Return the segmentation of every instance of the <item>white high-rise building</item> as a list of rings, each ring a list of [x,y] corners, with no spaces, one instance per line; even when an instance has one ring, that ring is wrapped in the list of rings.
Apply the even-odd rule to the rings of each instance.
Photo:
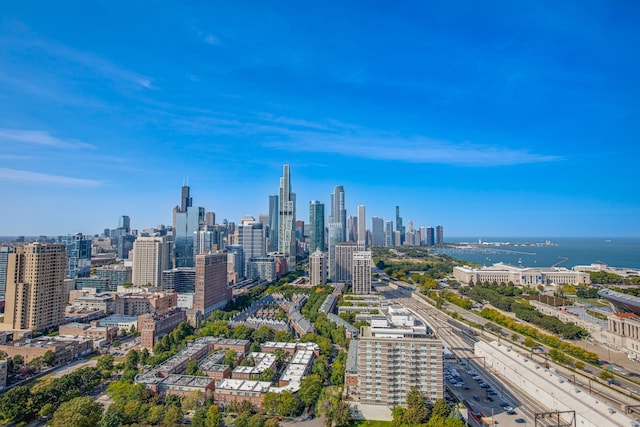
[[[278,201],[279,205],[278,216],[278,252],[284,255],[287,261],[287,268],[290,272],[295,269],[297,244],[295,234],[295,219],[296,215],[295,208],[295,193],[291,192],[291,187],[289,165],[285,164],[283,167],[283,175],[280,179],[279,196]]]
[[[358,251],[353,253],[352,278],[352,293],[367,294],[371,293],[371,273],[372,255],[371,251]]]
[[[133,249],[133,258],[132,279],[134,286],[145,286],[160,287],[162,280],[162,272],[168,268],[168,262],[169,256],[167,243],[164,237],[140,237],[134,242]]]
[[[358,233],[357,242],[366,248],[367,240],[366,224],[366,220],[365,205],[358,205]]]
[[[327,279],[327,259],[326,254],[318,249],[310,255],[309,269],[310,285],[314,286],[326,283]]]
[[[341,242],[336,245],[336,263],[335,267],[336,275],[336,282],[352,283],[353,256],[355,252],[364,250],[363,246],[354,242]]]

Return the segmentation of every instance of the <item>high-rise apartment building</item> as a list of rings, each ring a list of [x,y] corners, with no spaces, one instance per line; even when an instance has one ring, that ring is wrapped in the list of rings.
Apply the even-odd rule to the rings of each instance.
[[[386,221],[385,224],[385,241],[384,245],[388,247],[390,247],[394,245],[394,237],[393,222],[391,221]]]
[[[373,216],[372,219],[372,228],[371,233],[372,237],[371,246],[376,246],[380,247],[385,245],[385,237],[384,222],[383,218]]]
[[[430,226],[426,228],[426,233],[425,244],[428,246],[434,246],[435,244],[435,236],[434,227]]]
[[[283,167],[283,175],[280,179],[279,196],[278,194],[279,207],[278,228],[279,226],[278,239],[278,251],[286,257],[287,263],[287,270],[291,271],[295,269],[296,260],[297,244],[295,237],[295,219],[296,215],[295,208],[295,193],[291,192],[290,169],[286,163]]]
[[[195,287],[193,309],[201,312],[205,319],[216,309],[224,307],[227,302],[227,253],[217,253],[213,254],[196,255],[196,264]]]
[[[0,299],[4,299],[5,294],[6,290],[7,274],[8,260],[8,255],[11,253],[15,253],[15,247],[10,247],[5,246],[0,248]]]
[[[162,272],[167,269],[169,262],[168,246],[164,237],[140,237],[134,242],[133,253],[132,282],[135,286],[144,287],[150,286],[153,287],[160,287],[162,283]]]
[[[65,275],[66,263],[66,244],[31,243],[16,248],[15,253],[7,253],[7,273],[5,313],[3,329],[17,329],[37,331],[58,327],[63,321],[66,301]]]
[[[366,220],[365,205],[358,205],[358,227],[357,242],[366,248],[367,244]]]
[[[241,246],[243,250],[244,260],[244,266],[243,277],[249,277],[247,269],[250,261],[254,258],[263,257],[266,255],[265,246],[265,237],[262,223],[255,221],[253,217],[244,217],[238,229],[238,240],[237,244]]]
[[[398,206],[397,205],[395,209],[396,213],[396,231],[398,231],[400,235],[400,240],[395,242],[395,245],[401,246],[404,242],[405,227],[403,225],[403,220],[401,216],[400,215],[400,207]]]
[[[318,249],[322,252],[325,246],[324,231],[324,204],[314,200],[310,202],[309,214],[310,222],[309,245],[309,253],[313,254]]]
[[[279,212],[279,208],[278,195],[269,195],[269,223],[268,232],[268,252],[278,252],[278,237],[279,229],[278,224]]]
[[[435,241],[436,245],[441,245],[444,243],[443,230],[443,226],[439,226],[436,226],[435,233]]]
[[[318,247],[309,257],[309,275],[311,287],[316,285],[325,284],[327,281],[327,258],[326,253],[323,252],[322,253]]]
[[[428,400],[432,402],[442,398],[444,393],[442,375],[442,341],[437,339],[423,338],[394,337],[374,336],[370,327],[363,327],[361,336],[358,341],[357,364],[358,391],[359,401],[366,404],[386,405],[390,408],[407,405],[407,395],[412,387],[417,387]]]
[[[355,242],[341,242],[336,245],[336,264],[335,266],[336,282],[352,283],[353,259],[354,252],[365,250],[363,246]]]
[[[357,251],[353,253],[352,270],[352,292],[359,294],[371,294],[371,273],[372,255],[371,251]]]
[[[58,237],[57,242],[62,243],[66,245],[67,260],[66,277],[69,279],[74,279],[84,277],[89,277],[91,268],[92,241],[90,237],[79,234]]]
[[[331,210],[329,219],[329,223],[337,223],[341,224],[342,234],[339,241],[346,241],[347,225],[347,218],[345,204],[345,194],[343,186],[339,185],[340,186],[335,186],[334,190],[331,196]]]

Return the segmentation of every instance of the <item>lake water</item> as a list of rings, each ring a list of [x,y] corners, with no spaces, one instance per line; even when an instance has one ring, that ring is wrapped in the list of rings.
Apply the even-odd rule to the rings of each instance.
[[[483,242],[515,242],[538,243],[542,246],[477,246],[478,238],[448,238],[446,242],[453,243],[467,242],[475,245],[471,248],[433,249],[435,253],[441,253],[487,266],[499,262],[526,267],[548,267],[556,264],[561,267],[571,268],[576,265],[588,265],[594,263],[604,263],[613,267],[621,267],[640,268],[640,238],[552,238],[546,239],[521,237],[517,238],[482,238]],[[544,246],[547,239],[553,244]]]

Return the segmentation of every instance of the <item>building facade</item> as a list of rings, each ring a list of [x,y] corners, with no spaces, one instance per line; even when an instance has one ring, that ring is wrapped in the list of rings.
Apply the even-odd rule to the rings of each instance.
[[[140,237],[134,242],[133,257],[132,279],[134,286],[145,286],[160,287],[162,282],[162,272],[167,269],[169,256],[168,246],[164,237]]]
[[[367,404],[385,405],[391,408],[398,406],[406,406],[408,393],[412,387],[418,387],[422,394],[433,403],[444,396],[443,377],[442,344],[441,340],[427,338],[391,338],[374,336],[368,327],[363,327],[361,336],[358,342],[357,361],[357,378],[358,384],[356,393],[360,402]]]
[[[341,242],[336,245],[335,277],[336,282],[351,283],[352,279],[353,263],[353,257],[354,253],[364,249],[362,246],[354,242]]]
[[[352,280],[352,292],[359,294],[371,294],[371,275],[372,253],[369,251],[357,251],[353,253]]]
[[[318,248],[321,252],[325,250],[325,245],[324,204],[314,200],[310,202],[309,214],[310,222],[309,247],[309,253],[313,254]]]
[[[326,253],[320,251],[319,247],[310,255],[309,268],[309,275],[311,287],[316,285],[325,284],[327,281],[327,258]]]
[[[196,256],[196,265],[195,288],[193,308],[201,312],[205,319],[215,309],[224,307],[227,302],[227,253],[216,253]]]
[[[294,270],[296,262],[297,243],[295,238],[296,200],[296,196],[291,190],[290,169],[288,164],[283,165],[283,175],[280,179],[280,183],[278,199],[279,204],[278,219],[278,251],[286,256],[288,272]]]
[[[5,313],[3,329],[25,329],[35,331],[56,328],[64,321],[65,306],[67,298],[65,284],[66,254],[66,244],[57,244],[30,243],[16,248],[16,252],[7,254],[7,275]]]

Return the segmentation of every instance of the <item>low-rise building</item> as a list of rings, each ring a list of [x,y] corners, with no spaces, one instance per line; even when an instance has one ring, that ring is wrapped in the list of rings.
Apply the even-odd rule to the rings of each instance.
[[[84,356],[93,352],[93,340],[84,338],[50,337],[43,336],[36,338],[24,338],[0,345],[0,352],[4,352],[10,357],[21,355],[24,359],[26,364],[35,358],[44,356],[47,351],[52,351],[55,355],[55,364],[61,364],[69,362],[79,357]]]
[[[109,343],[115,339],[118,335],[119,330],[114,327],[98,326],[94,326],[87,324],[73,322],[71,323],[60,326],[59,331],[59,336],[65,336],[87,338],[97,341],[104,341],[105,343]]]
[[[91,323],[95,326],[102,326],[110,328],[116,328],[120,330],[130,331],[132,328],[138,330],[138,317],[134,316],[116,315],[113,315],[101,318]]]
[[[182,322],[186,322],[187,319],[185,311],[181,309],[175,309],[159,314],[153,314],[149,313],[138,316],[138,329],[140,332],[140,346],[147,349],[152,350],[159,338],[172,331]]]
[[[253,366],[238,366],[233,369],[232,374],[232,379],[251,380],[259,380],[262,374],[268,369],[270,369],[275,372],[276,370],[276,357],[273,353],[251,352],[245,358],[253,361],[255,365]]]
[[[501,263],[497,263],[492,266],[478,268],[466,266],[460,267],[454,267],[453,273],[456,280],[463,284],[486,282],[508,283],[510,282],[518,286],[533,286],[555,284],[568,284],[577,285],[590,283],[590,277],[588,273],[558,267],[536,268],[526,268],[513,266]]]
[[[166,377],[156,385],[156,392],[164,396],[171,395],[175,395],[180,397],[184,397],[194,392],[201,392],[205,400],[213,395],[215,387],[215,379],[204,376],[193,376],[172,374]]]
[[[244,380],[224,379],[219,381],[215,384],[214,401],[224,405],[232,402],[236,402],[240,403],[244,401],[250,402],[252,406],[259,408],[262,404],[265,394],[270,391],[271,386],[270,382]]]

